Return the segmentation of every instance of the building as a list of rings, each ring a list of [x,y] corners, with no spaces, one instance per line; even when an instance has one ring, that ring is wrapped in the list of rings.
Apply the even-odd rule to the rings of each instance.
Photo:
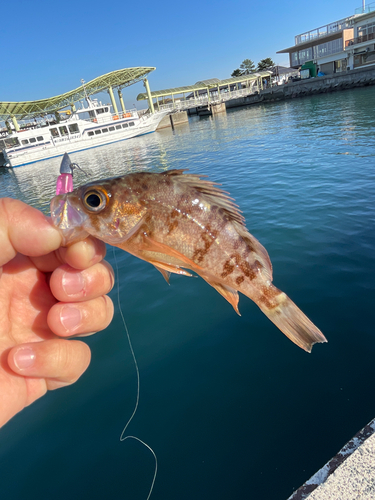
[[[365,7],[358,9],[354,15],[295,36],[295,46],[280,51],[277,53],[289,53],[291,68],[299,69],[310,68],[310,76],[315,76],[320,72],[328,75],[375,64],[375,2]]]

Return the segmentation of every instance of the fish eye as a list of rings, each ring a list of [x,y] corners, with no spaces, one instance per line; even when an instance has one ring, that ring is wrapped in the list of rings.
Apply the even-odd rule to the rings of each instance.
[[[85,207],[90,211],[94,212],[98,212],[104,209],[107,203],[107,199],[105,195],[102,191],[96,190],[88,190],[84,195],[83,202]]]

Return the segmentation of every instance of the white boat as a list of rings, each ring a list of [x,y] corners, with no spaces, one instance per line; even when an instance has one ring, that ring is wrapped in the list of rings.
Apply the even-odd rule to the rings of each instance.
[[[14,130],[4,138],[0,139],[0,147],[4,157],[3,166],[16,167],[62,155],[66,152],[71,153],[111,143],[154,132],[162,119],[167,113],[166,111],[145,114],[140,116],[136,110],[131,110],[126,112],[112,113],[112,107],[108,104],[103,104],[97,100],[86,97],[87,106],[77,109],[73,112],[68,111],[60,120],[32,122],[18,131]]]

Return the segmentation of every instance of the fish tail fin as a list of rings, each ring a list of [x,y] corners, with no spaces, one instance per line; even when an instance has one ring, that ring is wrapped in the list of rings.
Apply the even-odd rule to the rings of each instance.
[[[327,342],[327,340],[320,330],[315,326],[287,295],[282,292],[278,297],[279,298],[277,307],[269,308],[262,303],[256,302],[262,311],[288,338],[297,345],[306,351],[311,352],[313,344]]]

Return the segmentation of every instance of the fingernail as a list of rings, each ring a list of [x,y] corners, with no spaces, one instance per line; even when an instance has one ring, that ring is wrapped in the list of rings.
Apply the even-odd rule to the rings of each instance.
[[[63,289],[67,295],[76,295],[82,291],[84,287],[84,280],[81,273],[75,273],[65,272],[62,278],[62,285]]]
[[[32,348],[28,347],[26,347],[18,350],[14,355],[13,359],[15,364],[18,369],[24,369],[29,368],[34,364],[36,357],[35,353]]]
[[[75,307],[69,306],[64,306],[61,311],[60,315],[60,319],[62,324],[67,331],[72,331],[80,325],[81,321],[81,314],[80,310]]]

